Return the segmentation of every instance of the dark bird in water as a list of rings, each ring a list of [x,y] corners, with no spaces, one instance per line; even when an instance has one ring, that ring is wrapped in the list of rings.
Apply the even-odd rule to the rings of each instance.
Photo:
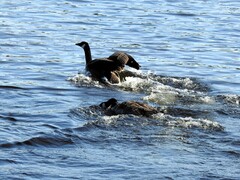
[[[147,104],[142,103],[134,101],[127,101],[120,103],[119,104],[115,98],[112,98],[105,102],[102,102],[99,106],[103,108],[105,110],[105,114],[108,115],[128,114],[131,114],[139,116],[144,116],[148,117],[159,112],[159,110]]]
[[[78,43],[76,44],[84,49],[86,62],[86,70],[88,70],[91,74],[93,78],[101,82],[105,83],[104,78],[106,77],[110,83],[118,83],[124,80],[125,76],[127,76],[127,74],[122,73],[125,65],[127,65],[136,69],[140,69],[140,65],[135,61],[133,57],[126,53],[122,52],[116,52],[107,58],[101,58],[92,60],[91,50],[89,45],[88,43],[83,41],[84,42]],[[130,74],[132,73],[127,73]]]

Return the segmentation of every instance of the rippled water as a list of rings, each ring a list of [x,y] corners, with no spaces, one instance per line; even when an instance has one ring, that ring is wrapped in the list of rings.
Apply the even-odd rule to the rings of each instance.
[[[77,0],[61,1],[11,1],[1,0],[0,5],[0,93],[1,97],[0,114],[0,179],[171,179],[240,179],[240,137],[239,128],[240,110],[239,106],[240,96],[240,60],[239,56],[240,2],[235,0],[199,1],[184,0],[180,1],[169,0],[149,1],[83,1]],[[117,50],[127,51],[142,65],[141,71],[135,71],[139,77],[127,78],[126,82],[110,87],[105,87],[89,78],[84,71],[85,63],[83,50],[73,44],[84,40],[89,42],[92,49],[93,57],[105,57]],[[120,101],[131,100],[142,101],[162,109],[163,113],[159,113],[150,118],[138,117],[131,115],[106,116],[91,108],[112,97]]]

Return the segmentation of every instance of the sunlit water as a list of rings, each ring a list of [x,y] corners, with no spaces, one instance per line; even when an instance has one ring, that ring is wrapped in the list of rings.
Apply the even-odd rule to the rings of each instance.
[[[60,1],[12,1],[0,0],[0,94],[1,98],[0,113],[0,179],[199,179],[240,179],[240,134],[239,130],[240,108],[240,48],[240,2],[236,0],[198,1],[185,0],[181,1],[170,0],[148,1],[82,1],[78,0]],[[126,82],[110,87],[106,87],[90,79],[84,71],[85,63],[83,50],[73,44],[84,40],[89,42],[94,58],[108,56],[116,50],[126,51],[134,57],[142,66],[140,71],[127,68],[137,73],[139,77],[127,78]],[[141,101],[162,109],[163,113],[159,113],[150,118],[137,117],[132,115],[107,116],[90,107],[113,97],[120,101],[131,100]]]

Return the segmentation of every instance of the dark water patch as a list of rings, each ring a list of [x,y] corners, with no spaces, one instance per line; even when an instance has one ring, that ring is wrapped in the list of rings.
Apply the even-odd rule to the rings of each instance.
[[[11,148],[19,146],[36,146],[53,147],[57,147],[67,145],[74,144],[74,143],[71,138],[59,136],[57,135],[48,135],[50,136],[45,136],[33,137],[27,140],[10,143],[5,143],[0,145],[0,147],[5,148]]]
[[[15,160],[8,158],[10,159],[5,159],[1,158],[0,161],[0,165],[9,164],[9,163],[12,164],[16,164],[19,163]]]
[[[0,119],[6,120],[14,122],[18,121],[17,120],[17,119],[11,116],[8,116],[0,115]]]
[[[80,25],[83,25],[87,27],[88,26],[93,26],[97,24],[94,22],[79,21],[61,21],[59,22],[55,22],[60,24],[64,23],[65,24]],[[85,30],[85,28],[84,27],[80,27],[80,29]],[[81,18],[83,18],[82,15]],[[102,25],[104,25],[103,23]]]
[[[40,126],[42,126],[55,130],[59,129],[59,127],[57,127],[51,124],[43,124]]]
[[[240,147],[240,140],[237,139],[237,140],[232,141],[231,143],[232,145]]]
[[[224,153],[228,156],[232,156],[237,158],[240,159],[240,151],[232,150],[226,150],[222,152]]]
[[[186,17],[186,18],[189,17],[193,17],[198,15],[196,14],[195,14],[187,12],[180,11],[178,12],[170,12],[166,14],[177,16]]]
[[[240,108],[231,107],[225,106],[227,107],[217,108],[216,107],[216,112],[221,115],[228,116],[226,117],[231,117],[239,119],[240,117]]]
[[[51,119],[56,119],[60,116],[57,114],[52,113],[46,114],[45,115],[44,111],[41,113],[42,112],[35,109],[34,111],[33,109],[34,107],[41,110],[41,108],[39,108],[39,105],[30,105],[32,108],[32,112],[26,111],[21,112],[13,111],[9,113],[8,114],[9,117],[14,117],[17,121],[24,122],[30,122],[34,121],[35,122],[39,121],[48,120],[50,122]],[[21,108],[25,109],[27,107],[29,108],[29,106],[24,106],[24,105],[20,104],[22,105],[17,105],[13,106],[14,110],[16,107],[16,109]],[[48,107],[44,107],[44,110],[49,109]],[[56,105],[55,103],[54,105]]]
[[[25,90],[25,88],[17,86],[5,85],[0,85],[0,89],[11,89],[16,90],[14,89],[19,90],[17,89]]]

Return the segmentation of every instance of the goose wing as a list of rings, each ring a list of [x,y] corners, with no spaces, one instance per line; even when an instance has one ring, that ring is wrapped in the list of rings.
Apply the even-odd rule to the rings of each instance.
[[[128,54],[127,54],[123,52],[118,51],[114,53],[107,58],[118,63],[124,66],[125,65],[126,65],[129,59]]]
[[[139,102],[131,101],[127,101],[116,105],[115,107],[114,107],[110,109],[115,113],[113,114],[132,114],[140,116],[146,116],[148,117],[152,115],[153,114],[157,113],[158,111],[157,109],[146,104],[141,103]]]
[[[118,51],[114,53],[110,56],[107,58],[109,59],[119,63],[119,64],[126,65],[127,65],[138,70],[141,67],[134,58],[130,55],[124,52]]]

